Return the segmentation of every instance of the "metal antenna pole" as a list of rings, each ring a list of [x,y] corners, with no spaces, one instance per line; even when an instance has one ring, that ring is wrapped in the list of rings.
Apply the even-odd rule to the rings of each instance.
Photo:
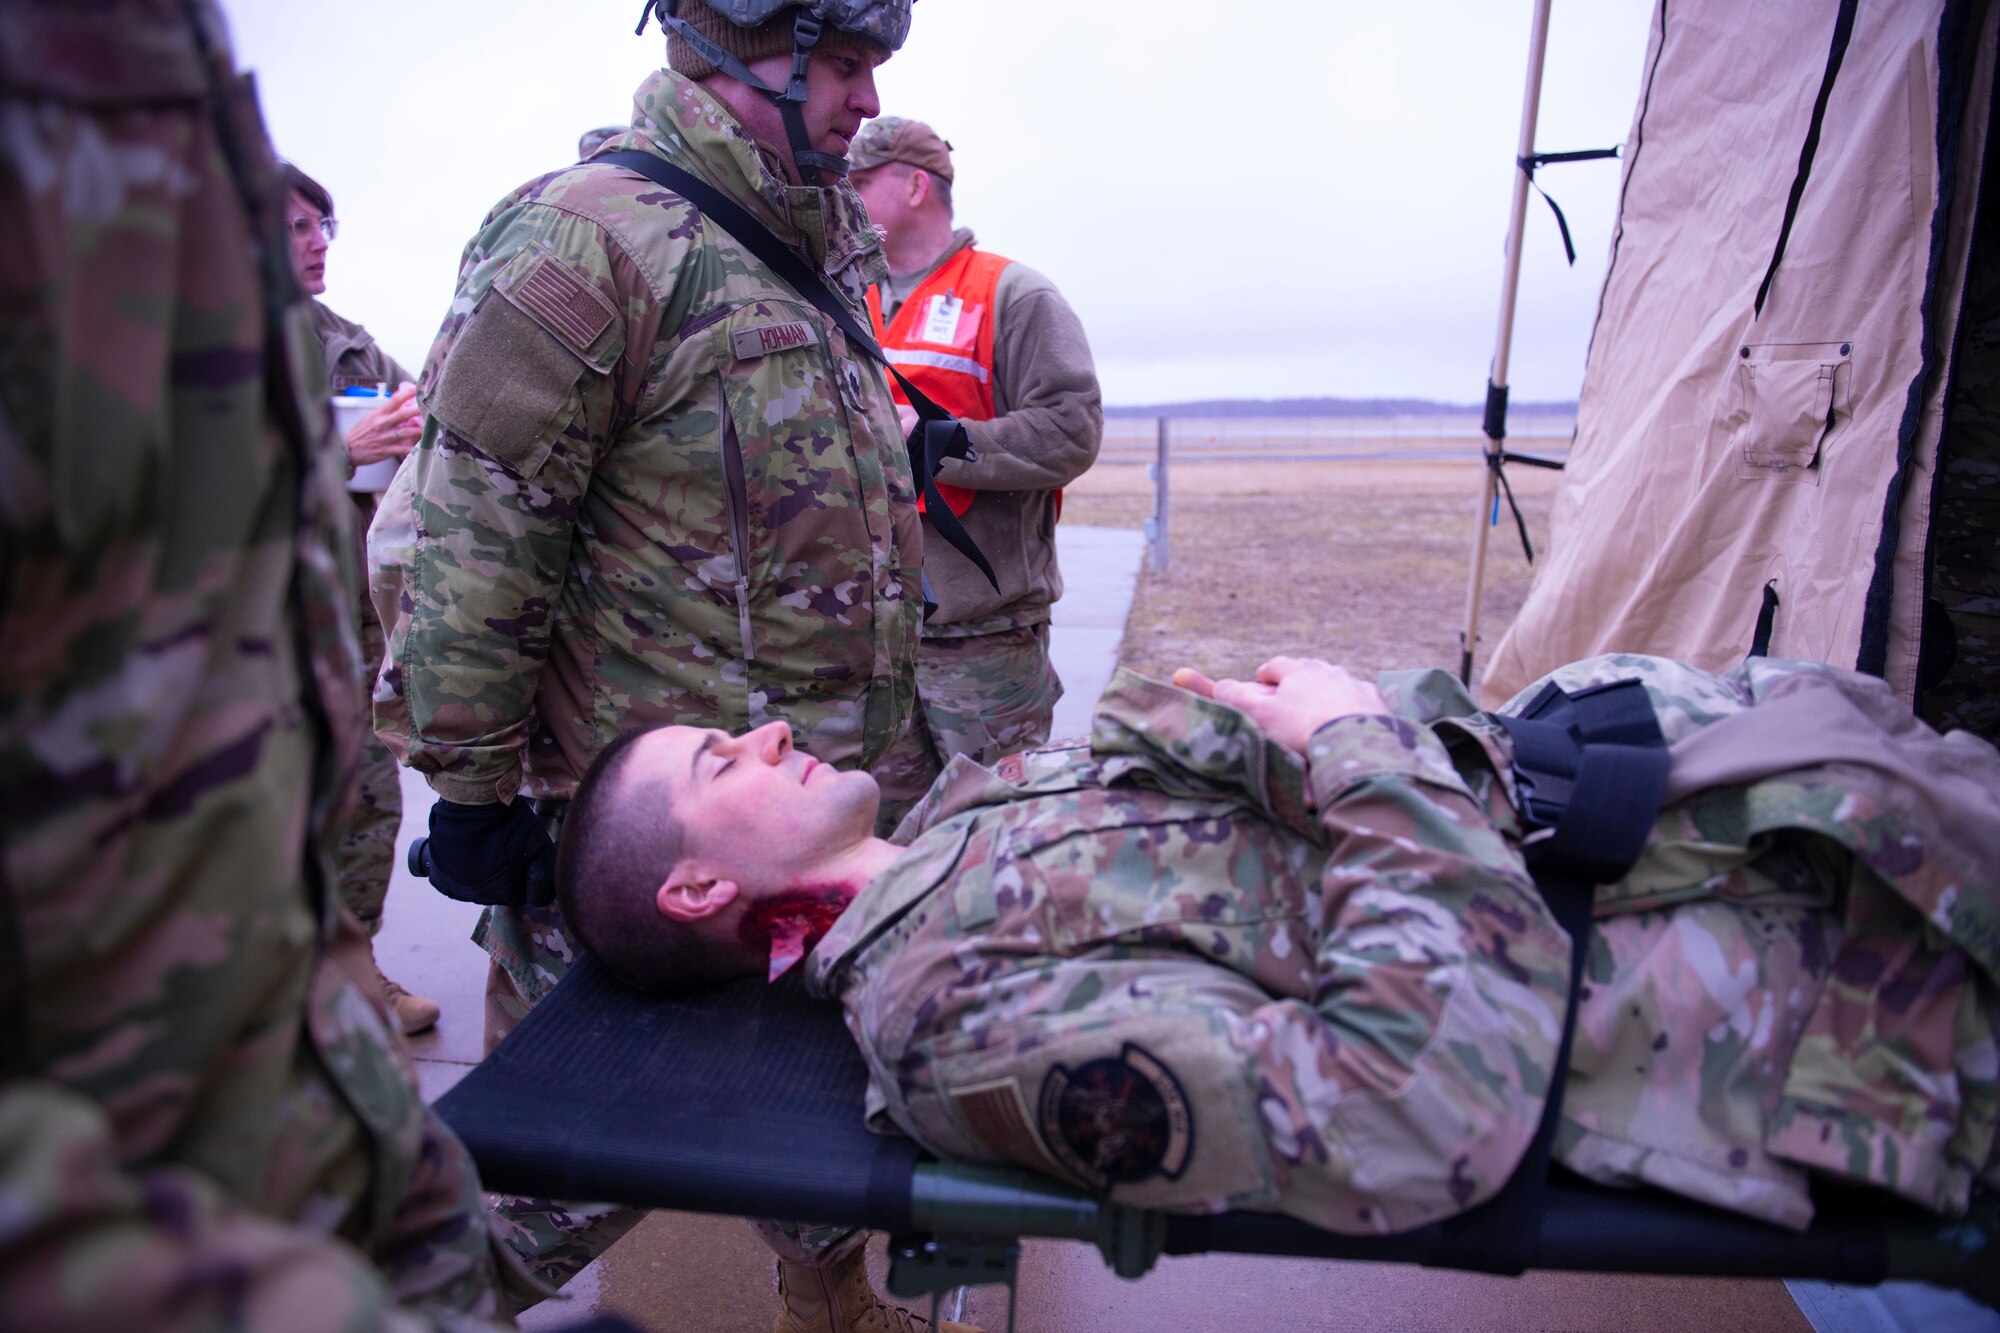
[[[1508,369],[1530,181],[1528,166],[1523,165],[1533,154],[1551,4],[1551,0],[1536,0],[1531,30],[1526,85],[1520,127],[1498,326],[1487,392],[1484,428],[1487,438],[1484,474],[1467,587],[1465,619],[1461,634],[1460,680],[1469,687],[1477,637],[1490,516],[1496,501],[1498,456],[1504,450]]]

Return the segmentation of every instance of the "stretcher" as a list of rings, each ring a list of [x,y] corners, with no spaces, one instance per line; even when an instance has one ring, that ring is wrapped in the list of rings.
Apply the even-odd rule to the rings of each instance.
[[[1268,1214],[1173,1215],[1118,1206],[1031,1172],[934,1160],[908,1139],[875,1135],[863,1125],[865,1069],[834,1004],[812,999],[794,977],[770,986],[752,979],[681,997],[649,998],[630,991],[586,955],[490,1056],[438,1102],[438,1111],[468,1145],[488,1188],[506,1193],[866,1227],[891,1233],[891,1290],[907,1300],[961,1286],[1012,1281],[1022,1237],[1059,1238],[1091,1242],[1121,1277],[1140,1278],[1160,1256],[1223,1252],[1394,1262],[1509,1274],[1530,1270],[1805,1278],[1864,1284],[1911,1278],[1965,1290],[1990,1306],[2000,1302],[2000,1267],[1990,1240],[2000,1229],[2000,1203],[1989,1190],[1966,1219],[1950,1223],[1874,1194],[1822,1189],[1813,1227],[1798,1234],[1656,1192],[1607,1190],[1555,1170],[1526,1226],[1508,1218],[1503,1241],[1480,1209],[1452,1221],[1396,1235],[1356,1237]]]

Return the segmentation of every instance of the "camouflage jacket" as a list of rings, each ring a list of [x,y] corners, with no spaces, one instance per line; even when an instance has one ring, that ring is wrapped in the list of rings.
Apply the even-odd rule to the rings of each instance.
[[[337,314],[321,300],[312,299],[310,305],[313,332],[320,345],[330,387],[335,393],[354,385],[373,387],[384,382],[391,393],[403,382],[414,382],[414,376],[384,350],[364,327]]]
[[[1266,739],[1241,713],[1123,672],[1101,699],[1092,744],[1012,756],[990,773],[959,756],[897,832],[910,851],[858,896],[811,958],[814,986],[842,998],[880,1110],[932,1150],[953,1157],[1015,1160],[1136,1205],[1202,1210],[1229,1207],[1279,1209],[1337,1231],[1397,1231],[1458,1212],[1505,1183],[1534,1131],[1559,1032],[1570,949],[1511,846],[1488,822],[1434,734],[1396,718],[1351,718],[1316,733],[1305,760]]]
[[[403,382],[414,382],[414,377],[379,345],[364,327],[339,315],[323,302],[313,298],[308,304],[311,326],[325,369],[329,387],[335,394],[351,386],[373,387],[384,383],[391,394]],[[368,491],[348,491],[348,503],[354,516],[356,569],[365,569],[365,534],[377,507],[376,494]],[[353,465],[337,436],[329,436],[329,449],[338,461],[343,476],[352,476]],[[361,612],[364,617],[374,612],[364,583]],[[365,669],[364,680],[372,680],[377,672]]]
[[[0,981],[0,1322],[12,1327],[408,1327],[496,1309],[496,1279],[470,1159],[422,1105],[405,1050],[388,1029],[366,942],[332,897],[322,853],[363,736],[345,500],[322,438],[324,379],[279,235],[281,186],[248,82],[234,75],[214,6],[119,0],[83,7],[51,1],[0,5],[0,358]]]
[[[1611,1184],[1646,1182],[1793,1227],[1812,1219],[1808,1171],[1881,1187],[1941,1213],[1962,1212],[1976,1178],[1999,1184],[2000,1039],[2000,754],[1966,731],[1941,736],[1916,721],[1883,680],[1816,664],[1757,658],[1719,677],[1659,658],[1613,654],[1564,667],[1550,678],[1569,690],[1629,677],[1644,681],[1672,750],[1669,797],[1642,858],[1621,883],[1601,888],[1558,1153],[1576,1171]],[[1509,750],[1499,729],[1444,672],[1383,678],[1410,716],[1430,721],[1459,747],[1462,765],[1496,823],[1517,831],[1505,778]]]
[[[1007,760],[993,773],[959,759],[897,833],[910,851],[860,895],[812,957],[814,984],[840,998],[871,1071],[871,1107],[940,1154],[1031,1165],[1132,1203],[1184,1208],[1271,1207],[1341,1231],[1400,1229],[1472,1206],[1502,1184],[1537,1121],[1564,1002],[1567,944],[1522,876],[1505,733],[1444,672],[1384,676],[1397,719],[1335,722],[1314,736],[1305,767],[1232,710],[1127,674],[1106,691],[1089,749],[1055,748]],[[1962,790],[1825,763],[1787,773],[1786,745],[1767,744],[1758,777],[1676,796],[1631,875],[1600,893],[1558,1152],[1598,1180],[1651,1183],[1791,1226],[1810,1220],[1807,1167],[1873,1183],[1947,1212],[1964,1207],[1971,1179],[1994,1162],[1997,886],[1971,855],[1999,824],[2000,760],[1980,742],[1914,728],[1902,714],[1917,763],[1972,775]],[[1797,686],[1816,716],[1831,716],[1827,692],[1867,695],[1879,683],[1822,668],[1758,661],[1723,679],[1652,659],[1611,657],[1561,672],[1566,688],[1635,675],[1645,680],[1676,750]],[[1871,718],[1856,731],[1871,754],[1895,739]]]
[[[373,574],[375,585],[399,584],[402,607],[376,703],[379,734],[445,798],[472,803],[511,799],[525,774],[535,794],[566,796],[601,745],[632,725],[681,721],[737,729],[781,717],[814,755],[844,766],[871,763],[897,734],[913,701],[922,539],[904,445],[881,368],[850,348],[836,325],[680,198],[623,169],[585,163],[534,180],[500,203],[465,250],[457,294],[423,373],[426,431],[408,469],[415,512],[405,525],[407,553],[382,545],[377,558],[408,567]],[[862,294],[881,274],[880,239],[846,182],[831,190],[786,186],[770,158],[698,84],[662,70],[638,88],[633,131],[601,147],[658,153],[723,190],[807,258],[860,312]]]

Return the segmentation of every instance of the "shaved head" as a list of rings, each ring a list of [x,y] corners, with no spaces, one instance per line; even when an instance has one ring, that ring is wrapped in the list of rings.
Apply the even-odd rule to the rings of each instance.
[[[666,784],[648,777],[643,766],[632,762],[639,740],[650,732],[645,728],[622,735],[600,754],[578,789],[563,825],[556,870],[557,900],[564,920],[579,942],[626,984],[650,993],[687,990],[742,973],[747,969],[737,950],[659,912],[656,900],[660,886],[682,855],[682,830],[671,809]]]

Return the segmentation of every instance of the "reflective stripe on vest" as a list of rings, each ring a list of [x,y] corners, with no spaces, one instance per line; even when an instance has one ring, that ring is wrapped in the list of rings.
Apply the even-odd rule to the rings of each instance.
[[[1000,275],[1012,260],[967,246],[944,261],[905,300],[885,327],[878,289],[871,287],[866,296],[870,317],[888,359],[925,394],[962,421],[988,421],[996,414],[991,383],[995,334],[993,317]],[[947,341],[933,341],[919,336],[936,330],[925,327],[936,300],[957,301],[960,315]],[[977,492],[939,481],[939,490],[953,514],[963,515]],[[896,402],[907,404],[899,385],[890,385]]]
[[[887,361],[900,367],[927,366],[969,375],[982,384],[987,384],[990,378],[988,369],[969,357],[927,350],[892,348],[884,348]],[[902,400],[900,386],[894,386],[900,402]]]

